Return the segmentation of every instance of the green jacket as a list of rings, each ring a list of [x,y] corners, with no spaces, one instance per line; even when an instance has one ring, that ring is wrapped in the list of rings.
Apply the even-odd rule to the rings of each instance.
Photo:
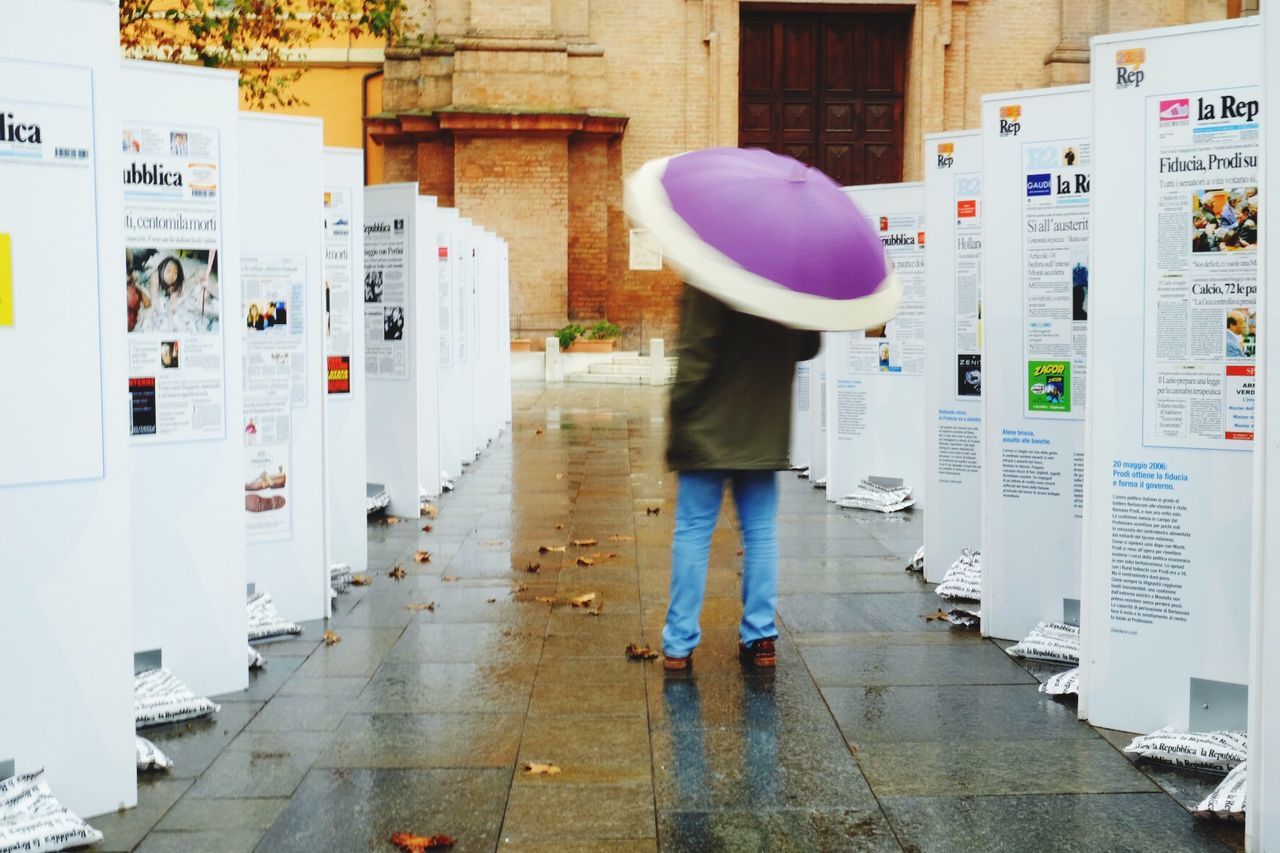
[[[735,311],[716,299],[686,284],[683,292],[676,380],[671,392],[667,460],[673,470],[782,470],[789,467],[791,411],[795,364],[816,356],[821,342],[818,333],[790,329],[774,322]]]

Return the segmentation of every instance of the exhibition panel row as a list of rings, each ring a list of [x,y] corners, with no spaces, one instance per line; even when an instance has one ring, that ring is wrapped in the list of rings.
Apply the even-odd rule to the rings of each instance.
[[[984,635],[1041,647],[1041,657],[1080,667],[1070,677],[1080,716],[1100,726],[1128,731],[1247,732],[1253,752],[1247,783],[1251,805],[1280,800],[1276,752],[1280,706],[1265,689],[1278,681],[1268,616],[1280,598],[1269,582],[1268,458],[1252,458],[1267,436],[1258,380],[1266,355],[1260,331],[1263,84],[1256,65],[1241,65],[1207,84],[1188,55],[1266,54],[1257,18],[1208,25],[1098,37],[1092,43],[1092,84],[984,96],[980,130],[930,135],[924,141],[925,183],[849,188],[849,193],[880,235],[905,291],[899,314],[883,328],[824,336],[823,353],[798,368],[792,462],[842,506],[893,511],[928,501],[921,561],[929,582],[963,581],[957,623],[980,621]],[[1261,807],[1251,814],[1251,844],[1280,843]],[[1253,513],[1258,520],[1258,544],[1251,558]]]
[[[326,618],[331,608],[331,570],[365,571],[369,483],[392,490],[391,512],[417,518],[421,502],[451,485],[509,419],[507,251],[504,241],[405,185],[364,189],[362,152],[325,148],[319,120],[239,112],[237,74],[164,64],[119,61],[116,7],[105,0],[50,0],[73,25],[42,42],[47,16],[16,5],[0,39],[0,180],[8,203],[0,207],[0,359],[32,369],[7,371],[0,392],[17,416],[0,424],[0,517],[4,517],[6,582],[0,618],[22,645],[3,672],[6,700],[0,713],[0,780],[40,770],[63,805],[88,816],[136,803],[134,722],[152,694],[134,691],[139,672],[197,699],[247,687],[246,649],[260,611],[287,625]]]

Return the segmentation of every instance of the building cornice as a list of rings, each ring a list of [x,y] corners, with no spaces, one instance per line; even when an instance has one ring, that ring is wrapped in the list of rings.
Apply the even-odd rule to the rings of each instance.
[[[380,114],[368,117],[365,122],[374,140],[380,144],[400,142],[416,142],[455,137],[596,137],[609,139],[623,135],[629,120],[627,116],[603,110],[555,110],[447,107],[438,110]]]

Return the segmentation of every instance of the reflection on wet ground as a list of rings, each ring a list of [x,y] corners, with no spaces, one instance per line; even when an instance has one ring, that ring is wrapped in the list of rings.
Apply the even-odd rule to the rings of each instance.
[[[430,533],[414,522],[370,526],[371,585],[341,596],[332,625],[342,642],[325,647],[319,622],[294,639],[262,647],[269,662],[245,693],[222,697],[217,719],[150,733],[178,762],[172,774],[140,779],[140,808],[92,821],[107,833],[106,850],[387,851],[392,832],[452,835],[458,851],[487,850],[1215,850],[1241,847],[1240,829],[1195,821],[1187,811],[1216,781],[1134,764],[1119,752],[1124,734],[1098,731],[1075,719],[1074,707],[1040,695],[1036,677],[979,636],[922,618],[937,609],[938,597],[902,567],[922,539],[922,514],[882,517],[839,510],[792,473],[782,476],[779,669],[745,672],[736,658],[740,549],[729,508],[714,538],[701,644],[691,674],[665,676],[658,662],[628,661],[623,650],[631,641],[659,648],[666,599],[674,485],[662,462],[664,393],[647,388],[538,385],[517,386],[515,422],[440,502]],[[522,768],[533,763],[558,766],[554,775],[532,775]],[[395,563],[409,572],[402,582],[386,576]],[[412,561],[419,548],[432,552],[427,564]]]

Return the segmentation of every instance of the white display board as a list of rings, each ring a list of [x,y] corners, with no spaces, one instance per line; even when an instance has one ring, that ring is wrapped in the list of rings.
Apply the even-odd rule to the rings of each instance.
[[[810,417],[809,460],[808,480],[817,488],[824,488],[828,473],[827,458],[828,358],[829,352],[833,346],[833,334],[822,333],[819,353],[810,362],[813,371],[810,378],[812,401],[812,409]]]
[[[201,696],[234,691],[247,686],[244,650],[247,635],[242,380],[239,130],[237,74],[158,63],[128,62],[124,65],[120,117],[124,148],[124,252],[130,302],[128,353],[131,448],[130,469],[134,579],[134,651],[159,651],[163,664]]]
[[[925,247],[925,196],[923,183],[896,183],[844,188],[880,237],[903,294],[895,316],[882,326],[855,332],[825,334],[827,496],[832,502],[853,493],[860,481],[869,476],[901,479],[911,490],[917,506],[923,508],[926,491],[924,456],[924,377]]]
[[[1086,330],[1082,306],[1073,302],[1073,281],[1087,280],[1090,235],[1091,111],[1088,87],[1076,86],[984,96],[982,106],[984,218],[982,267],[987,271],[1002,270],[1009,285],[985,289],[983,305],[983,469],[982,474],[983,634],[1019,640],[1041,620],[1079,622],[1080,552],[1083,493]]]
[[[797,470],[806,469],[809,464],[811,440],[811,415],[813,399],[813,360],[797,362],[793,390],[789,457],[790,465]]]
[[[512,381],[512,362],[510,354],[511,319],[510,298],[510,247],[505,239],[499,238],[499,289],[501,304],[501,334],[499,363],[502,374],[500,386],[502,421],[503,426],[511,424],[513,416]]]
[[[417,395],[418,441],[418,474],[421,487],[427,497],[435,498],[441,491],[441,422],[439,328],[440,320],[438,252],[430,249],[437,246],[438,230],[437,204],[434,197],[418,196],[414,232],[416,246],[420,247],[414,258],[415,276],[414,327],[416,336],[413,346]]]
[[[1093,43],[1096,184],[1094,261],[1102,284],[1089,295],[1091,360],[1107,369],[1094,371],[1090,395],[1085,624],[1088,716],[1098,726],[1145,732],[1164,726],[1202,730],[1244,727],[1246,717],[1252,462],[1258,262],[1257,213],[1260,179],[1260,73],[1256,62],[1231,66],[1207,80],[1190,56],[1261,54],[1261,30],[1255,20],[1097,38]]]
[[[417,286],[415,265],[419,247],[415,240],[417,212],[417,184],[405,183],[365,187],[363,320],[366,349],[366,453],[368,481],[383,485],[390,498],[388,514],[416,518],[419,514],[418,414],[417,387],[411,376],[411,349],[418,333],[413,323],[413,303]]]
[[[1280,521],[1280,393],[1266,391],[1268,379],[1280,375],[1280,347],[1272,347],[1265,338],[1258,342],[1256,354],[1258,364],[1257,427],[1253,454],[1254,491],[1249,702],[1249,761],[1247,781],[1246,848],[1250,851],[1266,851],[1280,844],[1280,733],[1280,623],[1272,615],[1280,610]],[[1264,218],[1262,231],[1268,239],[1262,241],[1264,270],[1259,289],[1259,316],[1266,318],[1280,301],[1280,261],[1269,249],[1272,240],[1280,238],[1280,228]],[[1280,45],[1280,16],[1269,14],[1263,17],[1263,84],[1266,91],[1280,91],[1280,61],[1268,55],[1268,49]],[[1263,185],[1280,173],[1271,163],[1280,163],[1280,130],[1267,113],[1264,117]]]
[[[982,277],[982,132],[975,130],[924,136],[926,212],[930,237],[926,245],[927,294],[925,310],[925,480],[932,510],[925,515],[925,578],[938,583],[963,548],[977,549],[981,542],[981,498],[982,414],[981,409]]]
[[[0,387],[8,415],[0,425],[0,529],[3,535],[4,592],[0,597],[0,619],[9,638],[0,690],[0,761],[14,760],[18,773],[43,768],[59,801],[85,816],[136,804],[132,696],[132,604],[127,413],[122,403],[127,377],[127,354],[122,327],[126,304],[119,286],[122,230],[117,13],[114,3],[52,0],[38,4],[6,3],[0,35],[0,113],[15,132],[0,143],[0,183],[8,202],[0,207],[0,362],[24,368],[5,370]]]
[[[465,413],[459,411],[463,404],[465,377],[458,344],[461,307],[459,241],[457,236],[459,215],[455,208],[439,208],[436,212],[437,279],[439,378],[440,411],[448,413],[440,422],[440,457],[441,473],[455,479],[461,475],[465,448],[468,444],[465,424],[470,418],[469,399]]]
[[[480,350],[485,373],[487,394],[481,395],[483,418],[486,441],[490,442],[498,437],[505,419],[505,399],[510,396],[503,384],[505,371],[500,362],[500,355],[510,359],[503,347],[508,337],[507,332],[502,329],[503,311],[500,289],[500,241],[496,234],[486,230],[482,234],[483,254],[481,258],[479,299],[480,307],[478,314]]]
[[[475,418],[475,397],[478,393],[477,384],[480,379],[477,356],[473,347],[471,330],[474,322],[475,304],[475,288],[474,223],[466,217],[458,217],[454,235],[458,262],[455,274],[457,292],[455,307],[459,310],[455,347],[463,378],[463,390],[456,400],[458,407],[458,418],[462,431],[463,466],[469,465],[477,456],[481,442]]]
[[[327,614],[329,585],[325,517],[327,510],[324,440],[324,413],[327,394],[325,221],[324,190],[326,176],[322,121],[316,119],[243,112],[240,119],[240,210],[242,303],[237,326],[244,339],[245,362],[242,485],[237,495],[246,529],[248,582],[271,594],[281,616],[293,622],[320,619]]]
[[[486,284],[484,270],[488,248],[485,230],[477,224],[472,224],[470,239],[470,260],[468,267],[469,308],[467,312],[466,327],[467,344],[473,363],[473,373],[472,416],[474,432],[474,456],[478,456],[487,445],[490,439],[487,411],[491,390],[485,383],[491,380],[488,353],[483,349],[481,331],[485,324],[481,316],[485,309],[482,299],[482,289]]]
[[[363,153],[360,149],[327,148],[324,153],[325,241],[324,320],[324,349],[327,381],[324,398],[324,433],[329,561],[347,563],[356,574],[367,569],[368,533],[366,506],[366,459],[361,449],[366,445],[364,338],[362,322],[364,265],[363,224],[364,220]]]

